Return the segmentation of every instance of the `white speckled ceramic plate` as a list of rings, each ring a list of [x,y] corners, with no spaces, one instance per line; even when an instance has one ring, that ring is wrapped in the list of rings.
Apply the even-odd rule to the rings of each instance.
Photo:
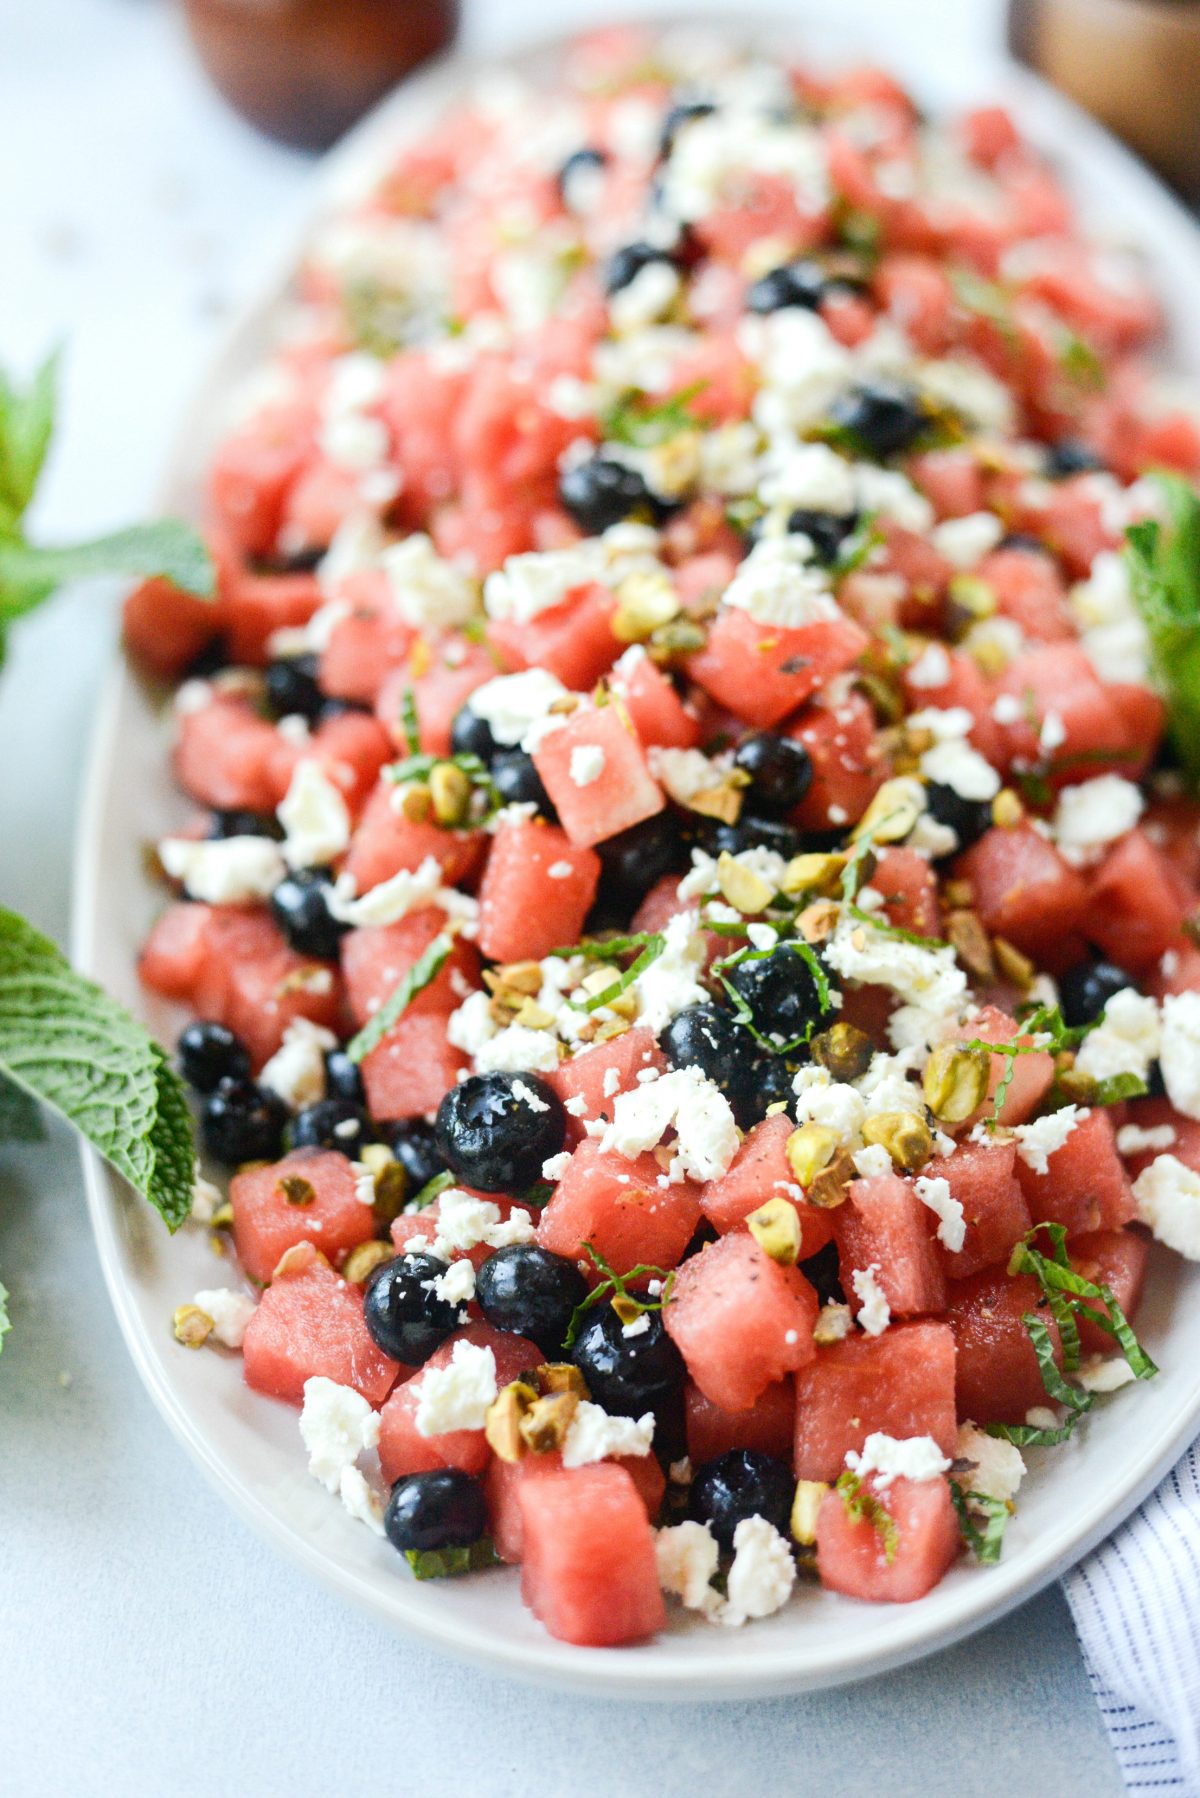
[[[163,1416],[209,1477],[254,1527],[334,1589],[390,1624],[500,1671],[597,1694],[668,1698],[745,1697],[811,1689],[882,1672],[959,1638],[1035,1593],[1105,1536],[1148,1492],[1200,1428],[1200,1268],[1156,1251],[1139,1328],[1162,1369],[1159,1379],[1108,1401],[1072,1445],[1037,1455],[999,1566],[985,1570],[962,1563],[927,1598],[908,1606],[870,1606],[805,1588],[781,1614],[736,1633],[678,1617],[659,1641],[627,1650],[579,1649],[552,1641],[520,1603],[516,1572],[496,1572],[451,1582],[417,1584],[390,1548],[354,1521],[307,1474],[294,1411],[248,1391],[236,1356],[191,1352],[174,1343],[168,1322],[174,1306],[221,1275],[201,1231],[168,1238],[155,1216],[90,1154],[86,1169],[90,1209],[106,1279],[133,1359]],[[140,992],[133,968],[137,949],[162,900],[144,876],[139,845],[177,823],[183,802],[171,786],[160,703],[122,665],[112,675],[97,731],[79,841],[74,950],[77,960],[170,1042],[180,1021]],[[916,52],[871,41],[869,53],[889,58],[934,108],[1003,97],[1029,134],[1056,160],[1096,228],[1132,240],[1144,249],[1169,312],[1177,364],[1200,375],[1200,237],[1193,222],[1151,176],[1094,124],[1028,75],[1000,63],[931,73]],[[387,147],[419,134],[476,69],[450,57],[394,94],[329,157],[315,189],[318,214],[359,186]],[[167,510],[187,510],[233,384],[258,361],[283,292],[284,270],[238,323],[178,440],[178,453],[162,497]],[[743,15],[738,30],[836,58],[854,46],[830,42],[827,24],[748,27]],[[545,45],[520,58],[523,66],[554,51]]]

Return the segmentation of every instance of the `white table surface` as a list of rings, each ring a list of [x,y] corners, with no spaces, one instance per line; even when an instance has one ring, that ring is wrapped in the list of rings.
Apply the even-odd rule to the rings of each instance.
[[[1050,1788],[1100,1797],[1120,1790],[1061,1595],[1053,1590],[966,1644],[889,1678],[813,1698],[718,1706],[625,1706],[538,1694],[464,1668],[351,1612],[257,1542],[206,1486],[142,1392],[111,1314],[89,1238],[74,1142],[59,1131],[39,1150],[0,1149],[0,1276],[10,1288],[13,1329],[0,1360],[0,1790],[19,1798],[285,1795],[577,1794],[667,1793],[982,1794]],[[69,338],[66,415],[38,516],[46,535],[101,530],[146,513],[173,422],[258,245],[301,206],[312,164],[257,138],[228,114],[195,73],[170,12],[151,0],[0,0],[0,359],[22,369],[59,336]],[[95,691],[114,636],[113,604],[96,590],[72,592],[20,631],[0,687],[0,897],[66,939],[71,834]],[[949,33],[984,44],[996,27],[995,5],[889,0],[889,10],[938,43]],[[538,0],[476,0],[468,37],[490,48]],[[583,16],[580,4],[557,0],[555,23]]]

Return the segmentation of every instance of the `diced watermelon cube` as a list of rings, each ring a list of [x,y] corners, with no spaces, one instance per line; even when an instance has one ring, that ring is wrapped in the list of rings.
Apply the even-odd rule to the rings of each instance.
[[[955,864],[956,875],[971,882],[975,907],[989,931],[1006,939],[1039,962],[1054,961],[1057,946],[1085,923],[1091,928],[1087,883],[1068,865],[1052,844],[1026,824],[1007,829],[992,827]]]
[[[670,1269],[678,1261],[700,1222],[699,1190],[689,1182],[659,1185],[662,1168],[650,1152],[631,1159],[601,1147],[597,1139],[587,1138],[573,1151],[571,1161],[539,1219],[538,1240],[546,1249],[569,1258],[582,1257],[586,1241],[620,1274],[641,1263]]]
[[[480,888],[479,948],[486,957],[499,962],[544,958],[553,948],[569,946],[579,940],[599,882],[601,862],[593,850],[572,843],[563,831],[533,818],[503,825],[495,832]]]
[[[585,1107],[579,1117],[569,1110],[567,1114],[568,1142],[572,1147],[583,1139],[585,1121],[603,1117],[611,1122],[616,1095],[636,1088],[638,1074],[652,1069],[665,1073],[667,1065],[652,1031],[643,1026],[632,1029],[613,1039],[582,1050],[562,1062],[546,1077],[563,1101],[583,1098]]]
[[[786,1155],[786,1144],[795,1126],[784,1113],[763,1119],[748,1132],[725,1175],[702,1186],[699,1200],[705,1215],[721,1235],[740,1226],[748,1214],[772,1198],[786,1197],[794,1206],[801,1221],[800,1260],[808,1259],[830,1240],[833,1234],[832,1213],[794,1197],[799,1190]]]
[[[1171,1153],[1185,1165],[1200,1172],[1200,1120],[1190,1119],[1175,1111],[1166,1098],[1148,1098],[1132,1102],[1128,1107],[1128,1121],[1145,1130],[1158,1129],[1168,1125],[1174,1132],[1174,1139],[1164,1148],[1149,1148],[1137,1151],[1125,1158],[1130,1177],[1134,1178],[1161,1153]]]
[[[254,419],[224,439],[213,458],[209,476],[209,499],[213,512],[243,555],[266,556],[274,547],[286,495],[310,455],[315,417],[311,402],[299,401],[265,407]]]
[[[1136,1218],[1136,1203],[1116,1145],[1112,1121],[1102,1108],[1082,1112],[1062,1146],[1047,1157],[1047,1173],[1039,1174],[1018,1156],[1015,1170],[1034,1222],[1060,1222],[1072,1237],[1100,1230],[1116,1230]]]
[[[982,1106],[969,1122],[973,1124],[983,1118],[992,1119],[995,1109],[995,1096],[1002,1080],[1007,1077],[1008,1083],[997,1121],[1008,1128],[1024,1122],[1037,1110],[1054,1081],[1054,1059],[1048,1052],[1027,1047],[1031,1040],[1012,1017],[997,1007],[988,1005],[981,1008],[969,1025],[972,1036],[963,1040],[1023,1045],[1023,1052],[1014,1057],[997,1054],[992,1056],[988,1095]]]
[[[523,1516],[520,1503],[520,1489],[525,1481],[562,1471],[561,1455],[557,1450],[544,1453],[525,1454],[517,1462],[507,1462],[494,1456],[488,1467],[485,1480],[492,1540],[498,1556],[510,1565],[522,1560],[523,1540]],[[648,1519],[653,1523],[658,1516],[666,1486],[665,1476],[655,1455],[615,1457],[607,1463],[626,1469],[642,1500]]]
[[[885,1174],[851,1182],[845,1202],[833,1212],[834,1235],[837,1242],[841,1283],[855,1312],[862,1307],[854,1292],[852,1276],[873,1266],[893,1317],[912,1317],[945,1309],[945,1282],[933,1235],[933,1215],[923,1204],[910,1184],[897,1175]]]
[[[665,1626],[665,1608],[657,1577],[654,1542],[644,1503],[626,1469],[613,1463],[600,1463],[524,1481],[519,1488],[523,1536],[522,1597],[554,1637],[580,1645],[602,1646],[642,1640]]]
[[[988,585],[995,597],[997,613],[1014,621],[1027,639],[1044,642],[1075,641],[1075,632],[1066,602],[1066,588],[1052,555],[1023,547],[1000,547],[983,558],[974,573]]]
[[[341,1019],[341,979],[334,965],[302,956],[287,946],[271,920],[265,919],[274,933],[275,943],[259,952],[249,952],[232,959],[224,969],[226,996],[223,1006],[206,1012],[223,1022],[244,1040],[256,1069],[278,1050],[289,1025],[299,1017],[334,1030]],[[219,937],[213,943],[213,955],[221,953]]]
[[[262,666],[269,658],[268,643],[274,632],[306,625],[323,601],[321,588],[313,574],[258,574],[239,570],[228,582],[225,595],[223,632],[231,660],[240,665]]]
[[[1126,1318],[1131,1321],[1135,1318],[1142,1296],[1149,1250],[1145,1237],[1130,1229],[1100,1231],[1073,1239],[1068,1247],[1072,1268],[1094,1284],[1108,1286]],[[1112,1335],[1082,1315],[1079,1320],[1081,1345],[1086,1352],[1110,1354],[1117,1351]],[[1096,1309],[1107,1311],[1107,1306],[1097,1304]]]
[[[791,629],[761,625],[747,611],[727,607],[714,621],[705,647],[688,657],[688,674],[714,698],[734,710],[752,726],[771,727],[799,707],[838,674],[854,664],[867,646],[867,636],[848,618],[817,622]]]
[[[482,832],[443,828],[434,822],[409,820],[394,802],[401,790],[387,781],[381,781],[368,799],[344,864],[361,894],[402,870],[415,871],[430,855],[440,863],[446,885],[468,882],[482,862],[487,840]]]
[[[661,789],[650,774],[640,742],[621,706],[610,704],[602,707],[584,706],[572,713],[564,724],[545,737],[533,752],[534,763],[559,816],[563,828],[571,842],[589,847],[661,811],[666,803]]]
[[[766,1387],[813,1360],[816,1350],[812,1335],[818,1308],[816,1293],[798,1268],[775,1263],[747,1232],[724,1236],[681,1264],[664,1312],[665,1327],[682,1354],[692,1380],[713,1403],[728,1411],[743,1410],[754,1404]]]
[[[942,1477],[918,1482],[898,1477],[877,1495],[896,1528],[895,1557],[888,1563],[884,1537],[869,1520],[852,1521],[840,1496],[833,1492],[823,1500],[817,1519],[817,1569],[822,1585],[848,1596],[878,1602],[909,1602],[924,1596],[941,1580],[959,1553],[960,1536],[947,1482]]]
[[[690,1380],[685,1389],[686,1438],[688,1455],[695,1468],[734,1448],[751,1449],[770,1454],[787,1463],[791,1461],[795,1423],[796,1401],[793,1381],[791,1377],[770,1383],[750,1407],[736,1411],[727,1410],[714,1403]]]
[[[1043,1302],[1039,1282],[1031,1275],[1009,1276],[1005,1268],[996,1268],[950,1284],[946,1319],[954,1333],[957,1345],[956,1389],[959,1418],[982,1424],[994,1421],[1021,1424],[1030,1409],[1048,1403],[1034,1348],[1021,1318],[1034,1313],[1045,1324],[1055,1349],[1055,1360],[1061,1367],[1061,1350],[1057,1327]]]
[[[484,1322],[475,1322],[452,1334],[427,1360],[421,1370],[397,1389],[382,1410],[379,1448],[380,1466],[389,1484],[408,1474],[454,1465],[474,1474],[482,1473],[492,1455],[483,1429],[457,1430],[426,1436],[417,1429],[416,1418],[424,1374],[431,1368],[442,1369],[450,1363],[456,1344],[465,1341],[491,1350],[495,1359],[498,1388],[543,1363],[543,1353],[524,1338],[496,1330]]]
[[[876,723],[870,703],[863,694],[853,691],[841,693],[836,681],[827,694],[817,696],[786,732],[803,744],[808,751],[813,768],[812,784],[794,817],[801,826],[816,830],[842,828],[860,818],[883,779],[882,758],[878,749]]]
[[[283,797],[295,758],[270,722],[262,718],[244,698],[218,697],[212,703],[180,716],[174,760],[176,778],[187,794],[213,809],[241,809],[269,814]]]
[[[941,934],[941,915],[936,878],[928,860],[914,850],[890,848],[880,852],[875,873],[871,877],[871,887],[884,897],[884,916],[892,926],[923,936],[938,938]]]
[[[606,588],[589,584],[568,597],[566,601],[522,623],[511,620],[493,621],[488,630],[489,641],[510,671],[534,667],[546,668],[574,691],[586,691],[608,670],[621,646],[613,634],[611,620],[616,602]]]
[[[342,1280],[310,1244],[295,1252],[291,1267],[274,1280],[261,1299],[246,1329],[243,1350],[243,1372],[246,1383],[259,1392],[297,1404],[302,1401],[305,1380],[320,1376],[353,1388],[376,1407],[383,1402],[399,1374],[399,1367],[376,1346],[363,1321],[361,1291]]]
[[[694,709],[686,704],[667,675],[642,650],[626,652],[613,671],[611,685],[626,709],[643,744],[683,748],[695,747],[701,739],[702,727]]]
[[[1194,896],[1175,866],[1149,839],[1142,829],[1133,829],[1111,849],[1092,881],[1090,900],[1084,927],[1086,935],[1120,965],[1137,972],[1155,962],[1181,933],[1185,917],[1194,906]]]
[[[348,1002],[356,1025],[361,1027],[393,993],[406,974],[446,927],[446,916],[439,908],[430,906],[415,910],[391,925],[363,927],[348,931],[342,942],[342,962]],[[410,1000],[404,1016],[435,1012],[444,1018],[459,1005],[467,986],[478,987],[480,964],[477,950],[460,936],[455,938],[450,955],[435,978]]]
[[[349,607],[347,614],[336,622],[320,655],[319,677],[322,690],[332,696],[373,705],[389,673],[405,662],[417,633],[397,612],[390,582],[383,570],[373,569],[355,573],[340,583],[334,598]]]
[[[376,784],[384,763],[391,759],[392,745],[378,720],[362,712],[351,710],[329,716],[318,725],[309,742],[297,755],[297,764],[311,760],[319,764],[331,782],[340,788],[352,813],[356,815]]]
[[[138,975],[143,985],[167,998],[190,1002],[206,957],[208,926],[214,908],[191,902],[171,904],[156,921],[143,945],[138,962]]]
[[[1014,1140],[977,1142],[967,1140],[950,1155],[930,1161],[922,1171],[928,1178],[945,1178],[952,1196],[962,1206],[966,1232],[963,1248],[955,1253],[938,1245],[947,1277],[958,1280],[998,1262],[1006,1262],[1012,1249],[1033,1223],[1015,1172],[1016,1144]]]
[[[1017,699],[1022,709],[1020,719],[1001,728],[1009,756],[1036,765],[1042,758],[1040,739],[1046,719],[1052,716],[1061,726],[1058,743],[1052,752],[1050,778],[1056,786],[1078,781],[1081,769],[1087,778],[1110,766],[1120,773],[1130,746],[1127,727],[1109,689],[1100,680],[1083,649],[1074,641],[1041,645],[1014,658],[997,682],[996,693]]]
[[[123,640],[133,660],[148,673],[167,680],[179,678],[220,629],[224,614],[218,598],[205,599],[182,590],[164,578],[140,582],[125,599],[122,616]]]
[[[349,1250],[375,1236],[375,1219],[371,1208],[356,1197],[354,1172],[346,1155],[324,1150],[300,1149],[274,1163],[253,1167],[234,1176],[229,1194],[233,1212],[233,1236],[239,1259],[251,1279],[266,1284],[285,1251],[301,1242],[311,1242],[335,1265]]]
[[[818,1348],[815,1360],[797,1374],[794,1461],[797,1478],[834,1482],[843,1470],[848,1451],[861,1452],[868,1435],[878,1431],[900,1439],[929,1434],[945,1455],[953,1456],[957,1430],[955,1402],[955,1341],[952,1331],[942,1322],[916,1322],[891,1326],[878,1337],[853,1334],[841,1342]]]
[[[371,1115],[377,1119],[402,1119],[431,1114],[468,1064],[466,1056],[447,1041],[444,1012],[405,1012],[361,1062],[361,1072]]]
[[[437,640],[418,638],[404,666],[387,674],[378,692],[375,713],[402,753],[409,753],[403,723],[404,693],[411,691],[418,721],[421,750],[438,755],[450,754],[452,720],[474,690],[497,674],[496,661],[485,646],[452,632]]]
[[[963,708],[971,714],[972,722],[968,734],[970,743],[994,765],[1002,765],[1004,749],[1000,728],[991,713],[995,694],[994,685],[984,676],[975,660],[966,651],[947,650],[945,679],[930,680],[929,663],[921,656],[904,673],[905,698],[910,709],[918,710],[933,706],[940,709]]]

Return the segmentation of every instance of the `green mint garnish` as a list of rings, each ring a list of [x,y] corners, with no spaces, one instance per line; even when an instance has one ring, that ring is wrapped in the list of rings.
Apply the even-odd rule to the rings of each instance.
[[[407,685],[402,692],[400,717],[410,757],[416,757],[420,752],[420,730],[414,689]]]
[[[639,1312],[660,1310],[669,1299],[675,1276],[674,1270],[668,1271],[650,1264],[638,1264],[623,1275],[617,1274],[589,1240],[583,1246],[594,1266],[603,1277],[573,1312],[564,1339],[564,1348],[570,1349],[573,1345],[583,1318],[588,1311],[612,1295],[621,1297]],[[629,1291],[630,1283],[637,1280],[655,1278],[664,1282],[660,1298],[645,1298]]]
[[[599,422],[604,440],[639,448],[657,447],[685,430],[695,428],[698,421],[690,410],[690,404],[708,385],[707,381],[699,380],[665,400],[657,400],[635,388],[621,395]]]
[[[1002,1500],[971,1490],[964,1493],[953,1478],[948,1478],[949,1489],[963,1541],[981,1564],[995,1564],[1001,1557],[1004,1535],[1011,1513],[1009,1505]],[[972,1511],[982,1514],[986,1520],[981,1528]]]
[[[781,1042],[761,1031],[756,1024],[752,1008],[746,999],[726,976],[726,969],[765,959],[783,950],[789,950],[799,955],[809,969],[815,985],[822,1015],[833,1009],[832,989],[827,973],[811,945],[801,938],[785,939],[768,949],[759,950],[748,947],[713,962],[711,971],[717,977],[729,998],[737,1021],[767,1050],[776,1055],[785,1056],[810,1040],[815,1024],[811,1021],[803,1033],[789,1041]]]
[[[485,1537],[468,1546],[426,1550],[406,1550],[403,1555],[418,1580],[453,1577],[502,1565],[490,1539]]]
[[[591,1013],[609,1005],[631,986],[646,969],[662,954],[665,947],[665,939],[661,933],[649,933],[633,962],[611,985],[584,1001],[568,1000],[571,1009],[584,1013]]]
[[[899,1541],[899,1532],[895,1520],[880,1499],[868,1490],[858,1474],[846,1469],[838,1478],[834,1489],[841,1500],[847,1516],[853,1523],[866,1522],[875,1530],[882,1543],[886,1564],[891,1565],[895,1558]]]
[[[396,988],[364,1027],[347,1043],[345,1053],[358,1064],[376,1047],[390,1028],[396,1023],[413,999],[435,979],[452,951],[453,943],[448,935],[440,932],[406,972]]]
[[[442,1170],[431,1178],[404,1207],[405,1214],[415,1213],[428,1208],[439,1198],[441,1194],[455,1184],[454,1175],[448,1170]]]
[[[1059,1299],[1114,1339],[1138,1380],[1147,1380],[1158,1374],[1157,1366],[1139,1343],[1110,1287],[1090,1281],[1071,1267],[1065,1245],[1065,1230],[1060,1224],[1040,1224],[1016,1246],[1009,1263],[1009,1274],[1032,1273],[1053,1305]],[[1049,1257],[1032,1245],[1043,1230],[1052,1242],[1052,1252]]]
[[[1192,786],[1200,785],[1200,499],[1191,484],[1178,474],[1152,476],[1163,497],[1167,514],[1166,526],[1151,518],[1127,527],[1124,558],[1134,601],[1147,632],[1156,676],[1167,705],[1167,729]]]

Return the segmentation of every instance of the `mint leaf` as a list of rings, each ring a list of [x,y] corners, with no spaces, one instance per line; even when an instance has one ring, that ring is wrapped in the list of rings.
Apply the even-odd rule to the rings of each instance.
[[[40,1141],[45,1135],[37,1105],[28,1093],[0,1073],[0,1141]]]
[[[490,1539],[484,1536],[470,1546],[423,1550],[405,1550],[405,1557],[416,1578],[420,1580],[458,1576],[502,1564]]]
[[[215,572],[209,554],[197,532],[179,520],[165,519],[134,526],[75,546],[39,547],[20,541],[0,541],[0,613],[15,617],[33,608],[54,589],[69,582],[104,576],[162,576],[181,589],[209,599],[215,594]]]
[[[642,448],[655,448],[685,430],[695,428],[698,422],[689,405],[708,385],[707,380],[698,380],[663,401],[636,389],[630,389],[623,393],[600,420],[602,432],[606,441]]]
[[[387,1032],[397,1021],[415,996],[433,981],[450,955],[453,945],[450,936],[440,933],[405,974],[396,988],[360,1032],[347,1043],[345,1053],[358,1064],[377,1046]]]
[[[649,933],[643,946],[630,966],[608,986],[585,1001],[568,1000],[569,1008],[584,1013],[590,1013],[609,1005],[634,983],[637,979],[665,950],[665,937],[659,933]]]
[[[0,530],[14,531],[33,497],[51,440],[56,406],[60,352],[56,350],[40,365],[25,393],[18,392],[0,369]]]
[[[1163,496],[1169,520],[1165,528],[1154,518],[1127,527],[1124,554],[1133,599],[1148,633],[1155,672],[1167,706],[1167,730],[1192,785],[1200,785],[1200,499],[1191,484],[1179,475],[1163,473],[1152,477]]]
[[[190,1117],[181,1085],[162,1050],[118,1003],[77,972],[50,940],[13,912],[0,908],[0,1074],[30,1098],[49,1104],[78,1129],[122,1176],[153,1204],[173,1231],[186,1217],[191,1206],[194,1154]]]
[[[1009,1505],[1002,1500],[971,1490],[964,1492],[953,1478],[948,1478],[949,1490],[963,1541],[981,1564],[995,1564],[1001,1557],[1004,1534],[1011,1512]],[[985,1522],[981,1528],[972,1512],[983,1515]]]
[[[899,1541],[899,1530],[894,1518],[880,1499],[868,1490],[858,1474],[846,1469],[837,1479],[835,1489],[851,1522],[867,1522],[880,1538],[886,1564],[890,1566],[894,1561]]]

